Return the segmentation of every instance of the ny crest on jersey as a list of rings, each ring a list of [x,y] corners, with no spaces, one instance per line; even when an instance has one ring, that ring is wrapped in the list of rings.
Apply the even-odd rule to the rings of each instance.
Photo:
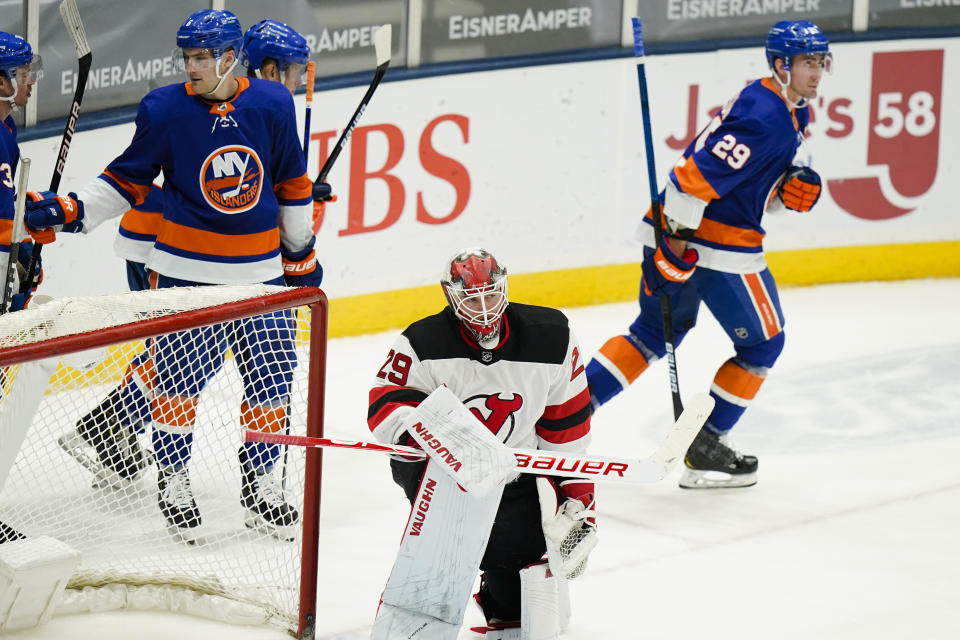
[[[263,166],[255,151],[249,147],[241,145],[228,145],[217,149],[210,154],[203,163],[199,177],[202,191],[206,202],[217,211],[228,214],[244,213],[257,205],[260,196],[263,178]]]

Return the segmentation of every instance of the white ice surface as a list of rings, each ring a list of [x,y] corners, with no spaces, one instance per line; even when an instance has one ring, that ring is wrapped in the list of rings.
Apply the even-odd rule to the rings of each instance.
[[[746,490],[684,491],[676,486],[677,471],[660,485],[602,486],[599,495],[600,542],[586,574],[572,584],[573,619],[565,640],[700,638],[720,639],[960,639],[960,279],[837,285],[782,290],[787,347],[754,404],[733,433],[739,448],[760,457],[759,485]],[[324,456],[318,639],[362,638],[368,631],[408,513],[404,497],[390,479],[386,460],[377,454],[329,450]],[[6,635],[11,639],[65,638],[70,640],[277,639],[289,637],[273,629],[231,626],[168,613],[118,612],[56,617],[43,628]],[[594,416],[594,453],[646,455],[666,430],[671,410],[665,367],[662,363]],[[327,403],[327,435],[364,439],[368,385],[395,336],[394,332],[333,341],[330,346]],[[677,354],[682,393],[707,389],[717,367],[731,354],[730,345],[707,312]],[[636,313],[634,303],[567,310],[585,353],[593,353],[608,337],[624,330]],[[470,609],[465,627],[480,622],[479,614]]]

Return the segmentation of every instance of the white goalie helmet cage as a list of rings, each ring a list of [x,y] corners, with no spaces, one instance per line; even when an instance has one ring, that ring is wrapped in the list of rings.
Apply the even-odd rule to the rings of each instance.
[[[499,336],[502,316],[508,304],[506,267],[488,251],[479,247],[460,250],[446,263],[441,279],[441,284],[450,308],[482,346],[489,347]]]

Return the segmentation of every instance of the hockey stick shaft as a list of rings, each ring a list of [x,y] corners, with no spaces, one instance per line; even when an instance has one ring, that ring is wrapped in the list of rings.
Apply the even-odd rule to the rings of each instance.
[[[514,449],[517,472],[566,477],[587,478],[599,481],[634,483],[647,483],[660,481],[682,457],[712,409],[714,401],[708,394],[695,394],[658,449],[647,458],[637,459],[587,454],[557,452],[546,450]],[[428,455],[421,449],[397,445],[385,445],[376,443],[261,432],[247,430],[245,434],[245,441],[322,448],[340,448],[398,455],[416,459],[425,459]]]
[[[652,218],[656,250],[662,242],[662,232],[663,218],[656,176],[650,110],[645,73],[645,55],[641,21],[639,17],[632,17],[634,47],[634,54],[637,59],[637,68],[642,114]],[[678,375],[675,354],[675,344],[671,305],[669,295],[661,295],[660,300],[662,322],[674,415],[678,420],[683,411],[683,405],[680,397]]]
[[[392,29],[391,24],[384,24],[374,33],[374,43],[377,60],[377,67],[372,81],[347,126],[342,133],[336,144],[324,163],[315,181],[315,185],[325,182],[328,175],[354,129],[370,102],[375,91],[390,65],[391,55]]]
[[[309,161],[308,155],[310,142],[311,118],[315,79],[315,62],[311,60],[307,64],[305,97],[306,101],[303,138],[303,151],[305,163]]]
[[[60,13],[65,26],[74,43],[78,58],[78,73],[75,91],[60,144],[49,190],[56,193],[59,188],[68,154],[79,116],[82,99],[92,63],[92,53],[74,0],[64,0],[60,6]],[[37,283],[33,281],[37,276],[37,266],[41,255],[42,245],[34,242],[27,276],[21,284],[21,292],[25,292]]]
[[[5,313],[13,298],[13,280],[17,264],[20,243],[25,239],[25,228],[23,222],[31,161],[29,158],[21,157],[19,171],[17,178],[17,188],[13,223],[4,283],[2,305],[0,305],[0,314]]]

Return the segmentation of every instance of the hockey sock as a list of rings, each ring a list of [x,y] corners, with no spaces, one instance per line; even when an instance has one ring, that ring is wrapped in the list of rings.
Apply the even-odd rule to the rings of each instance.
[[[627,336],[620,335],[609,339],[587,365],[587,377],[594,408],[599,407],[628,386],[648,368],[649,360],[638,345]]]
[[[249,442],[244,444],[246,459],[245,463],[252,470],[259,474],[269,472],[280,455],[280,445],[261,443]]]
[[[173,433],[156,427],[152,432],[153,449],[159,466],[168,466],[179,467],[189,462],[193,441],[193,433]]]
[[[765,378],[765,369],[751,367],[753,371],[748,370],[742,362],[732,358],[722,364],[715,377],[709,394],[715,399],[715,406],[708,420],[709,429],[720,436],[730,430],[749,406],[759,390]]]
[[[133,427],[137,433],[143,433],[147,422],[151,421],[151,403],[153,395],[154,375],[153,360],[149,350],[145,350],[136,356],[127,367],[123,384],[121,390],[121,398],[123,409],[121,420]]]

